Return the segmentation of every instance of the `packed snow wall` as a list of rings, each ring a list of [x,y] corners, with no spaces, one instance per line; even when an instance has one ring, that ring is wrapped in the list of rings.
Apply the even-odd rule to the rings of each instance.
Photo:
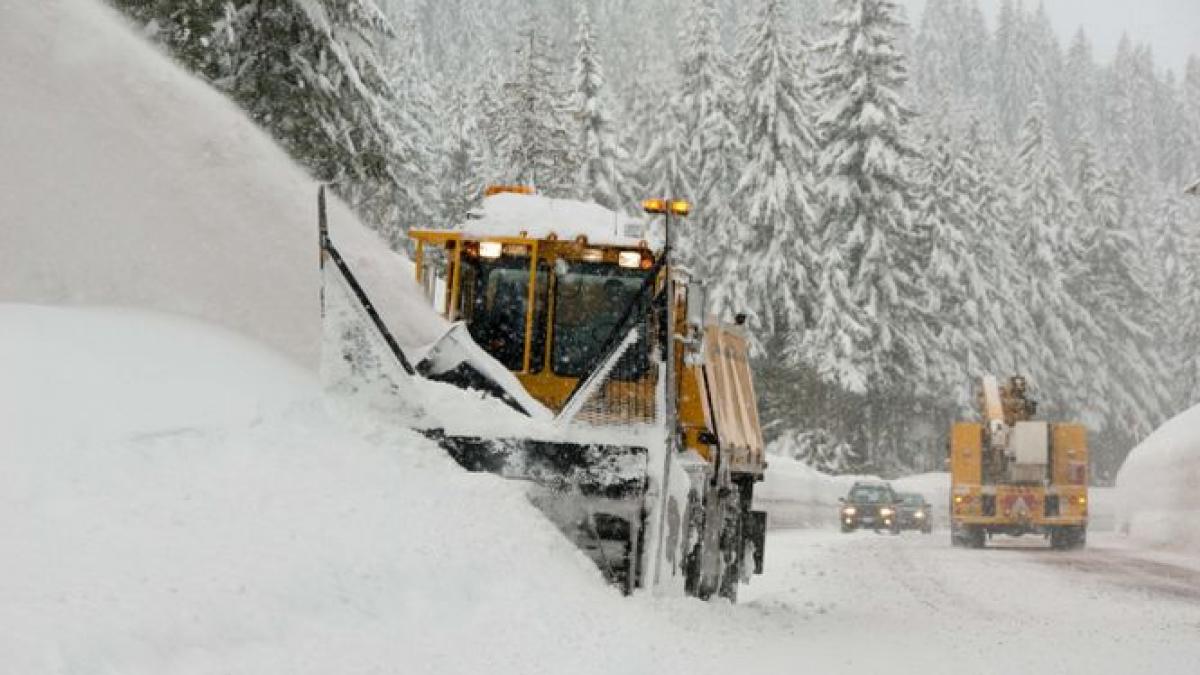
[[[0,302],[133,306],[182,314],[221,324],[269,344],[310,369],[317,367],[320,345],[316,183],[224,96],[192,77],[141,38],[113,10],[94,0],[40,0],[5,3],[0,22],[0,91],[4,91],[0,149]],[[439,323],[419,300],[408,261],[391,253],[335,199],[330,204],[331,227],[338,244],[359,275],[373,297],[403,345],[426,345],[440,334]]]
[[[1151,545],[1200,551],[1200,406],[1196,406],[1170,420],[1129,453],[1117,477],[1116,486],[1118,501],[1118,528],[1140,542]]]

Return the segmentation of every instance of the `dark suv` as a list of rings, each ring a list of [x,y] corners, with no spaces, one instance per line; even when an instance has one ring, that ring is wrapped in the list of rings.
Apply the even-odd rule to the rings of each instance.
[[[898,493],[899,501],[897,508],[898,526],[902,529],[918,530],[926,534],[931,534],[932,507],[921,494],[915,493]]]
[[[900,526],[897,511],[898,496],[887,482],[860,482],[854,484],[846,497],[838,499],[842,504],[839,511],[839,520],[842,532],[848,533],[860,528],[870,528],[877,532],[887,530],[894,534],[899,534]]]

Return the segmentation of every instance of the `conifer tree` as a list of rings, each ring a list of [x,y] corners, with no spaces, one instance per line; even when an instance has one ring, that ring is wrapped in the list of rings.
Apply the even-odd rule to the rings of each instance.
[[[813,315],[811,304],[815,289],[809,272],[818,262],[815,194],[811,193],[815,142],[810,124],[811,106],[805,84],[803,57],[790,17],[782,0],[762,0],[755,9],[739,56],[746,65],[745,94],[750,107],[743,124],[743,143],[750,159],[737,186],[738,217],[746,224],[741,228],[731,215],[716,229],[721,248],[730,252],[719,277],[719,290],[739,288],[738,292],[767,334],[786,331],[797,346]],[[737,309],[732,303],[722,309]]]
[[[471,92],[459,87],[448,89],[445,122],[446,126],[442,148],[443,156],[439,184],[440,191],[439,208],[441,223],[450,226],[464,222],[470,209],[478,203],[485,187],[484,182],[486,159],[483,154],[482,134],[478,125],[479,116],[472,102]]]
[[[549,39],[533,13],[526,18],[518,35],[512,75],[501,87],[493,113],[494,119],[492,144],[501,163],[504,181],[534,185],[541,192],[551,196],[568,196],[575,187],[576,163],[569,111],[569,98],[561,81],[560,72],[552,61]]]
[[[1068,276],[1077,264],[1078,251],[1070,227],[1075,221],[1075,204],[1063,177],[1062,167],[1040,93],[1035,92],[1030,111],[1021,129],[1015,163],[1020,182],[1017,209],[1017,263],[1024,270],[1026,282],[1022,291],[1032,319],[1036,337],[1034,371],[1043,374],[1038,383],[1057,393],[1059,398],[1046,406],[1058,405],[1067,410],[1079,408],[1087,399],[1079,393],[1085,388],[1084,378],[1098,367],[1100,357],[1095,349],[1102,342],[1099,327],[1068,291]]]
[[[920,265],[916,253],[919,243],[912,221],[913,191],[906,163],[915,153],[906,136],[906,126],[911,114],[899,96],[907,77],[903,57],[893,47],[896,5],[889,0],[838,0],[830,38],[816,46],[826,63],[818,78],[823,112],[817,120],[821,146],[817,164],[824,215],[820,236],[825,251],[820,272],[816,329],[806,335],[805,352],[824,375],[851,390],[865,390],[869,383],[886,380],[924,362],[915,338],[914,275]]]
[[[577,51],[574,72],[574,109],[579,128],[577,148],[579,167],[576,179],[575,195],[581,198],[593,201],[612,209],[629,209],[636,201],[636,190],[627,178],[628,156],[618,142],[612,128],[612,121],[606,109],[604,91],[605,82],[601,62],[592,33],[592,22],[584,8],[580,13],[575,41]]]
[[[720,17],[715,0],[693,0],[685,22],[685,33],[682,37],[683,58],[680,64],[679,91],[679,111],[685,148],[684,165],[691,191],[688,195],[695,207],[688,223],[677,239],[679,259],[705,276],[719,257],[737,254],[722,237],[737,215],[732,206],[732,194],[740,173],[743,153],[735,120],[739,117],[734,88],[733,64],[721,42]]]

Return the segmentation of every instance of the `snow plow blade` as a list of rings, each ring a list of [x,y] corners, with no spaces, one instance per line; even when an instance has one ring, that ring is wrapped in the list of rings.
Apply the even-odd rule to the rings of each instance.
[[[592,558],[608,582],[629,594],[642,583],[642,557],[647,513],[645,499],[648,483],[648,450],[643,447],[508,438],[504,439],[448,435],[439,429],[422,432],[443,447],[461,466],[470,471],[495,473],[510,479],[530,481],[529,498],[572,542]]]
[[[648,450],[640,447],[509,438],[490,438],[449,435],[437,429],[423,431],[425,435],[438,443],[462,466],[469,471],[493,472],[510,479],[530,480],[542,486],[562,491],[570,491],[586,496],[617,498],[642,495],[646,490]]]

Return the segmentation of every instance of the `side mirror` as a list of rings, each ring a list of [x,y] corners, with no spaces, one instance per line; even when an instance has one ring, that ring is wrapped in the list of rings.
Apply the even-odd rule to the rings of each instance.
[[[845,498],[843,497],[838,497],[838,502],[841,503],[845,504]]]
[[[708,445],[718,445],[719,441],[718,437],[712,432],[708,430],[703,430],[699,432],[697,439],[699,442]]]

